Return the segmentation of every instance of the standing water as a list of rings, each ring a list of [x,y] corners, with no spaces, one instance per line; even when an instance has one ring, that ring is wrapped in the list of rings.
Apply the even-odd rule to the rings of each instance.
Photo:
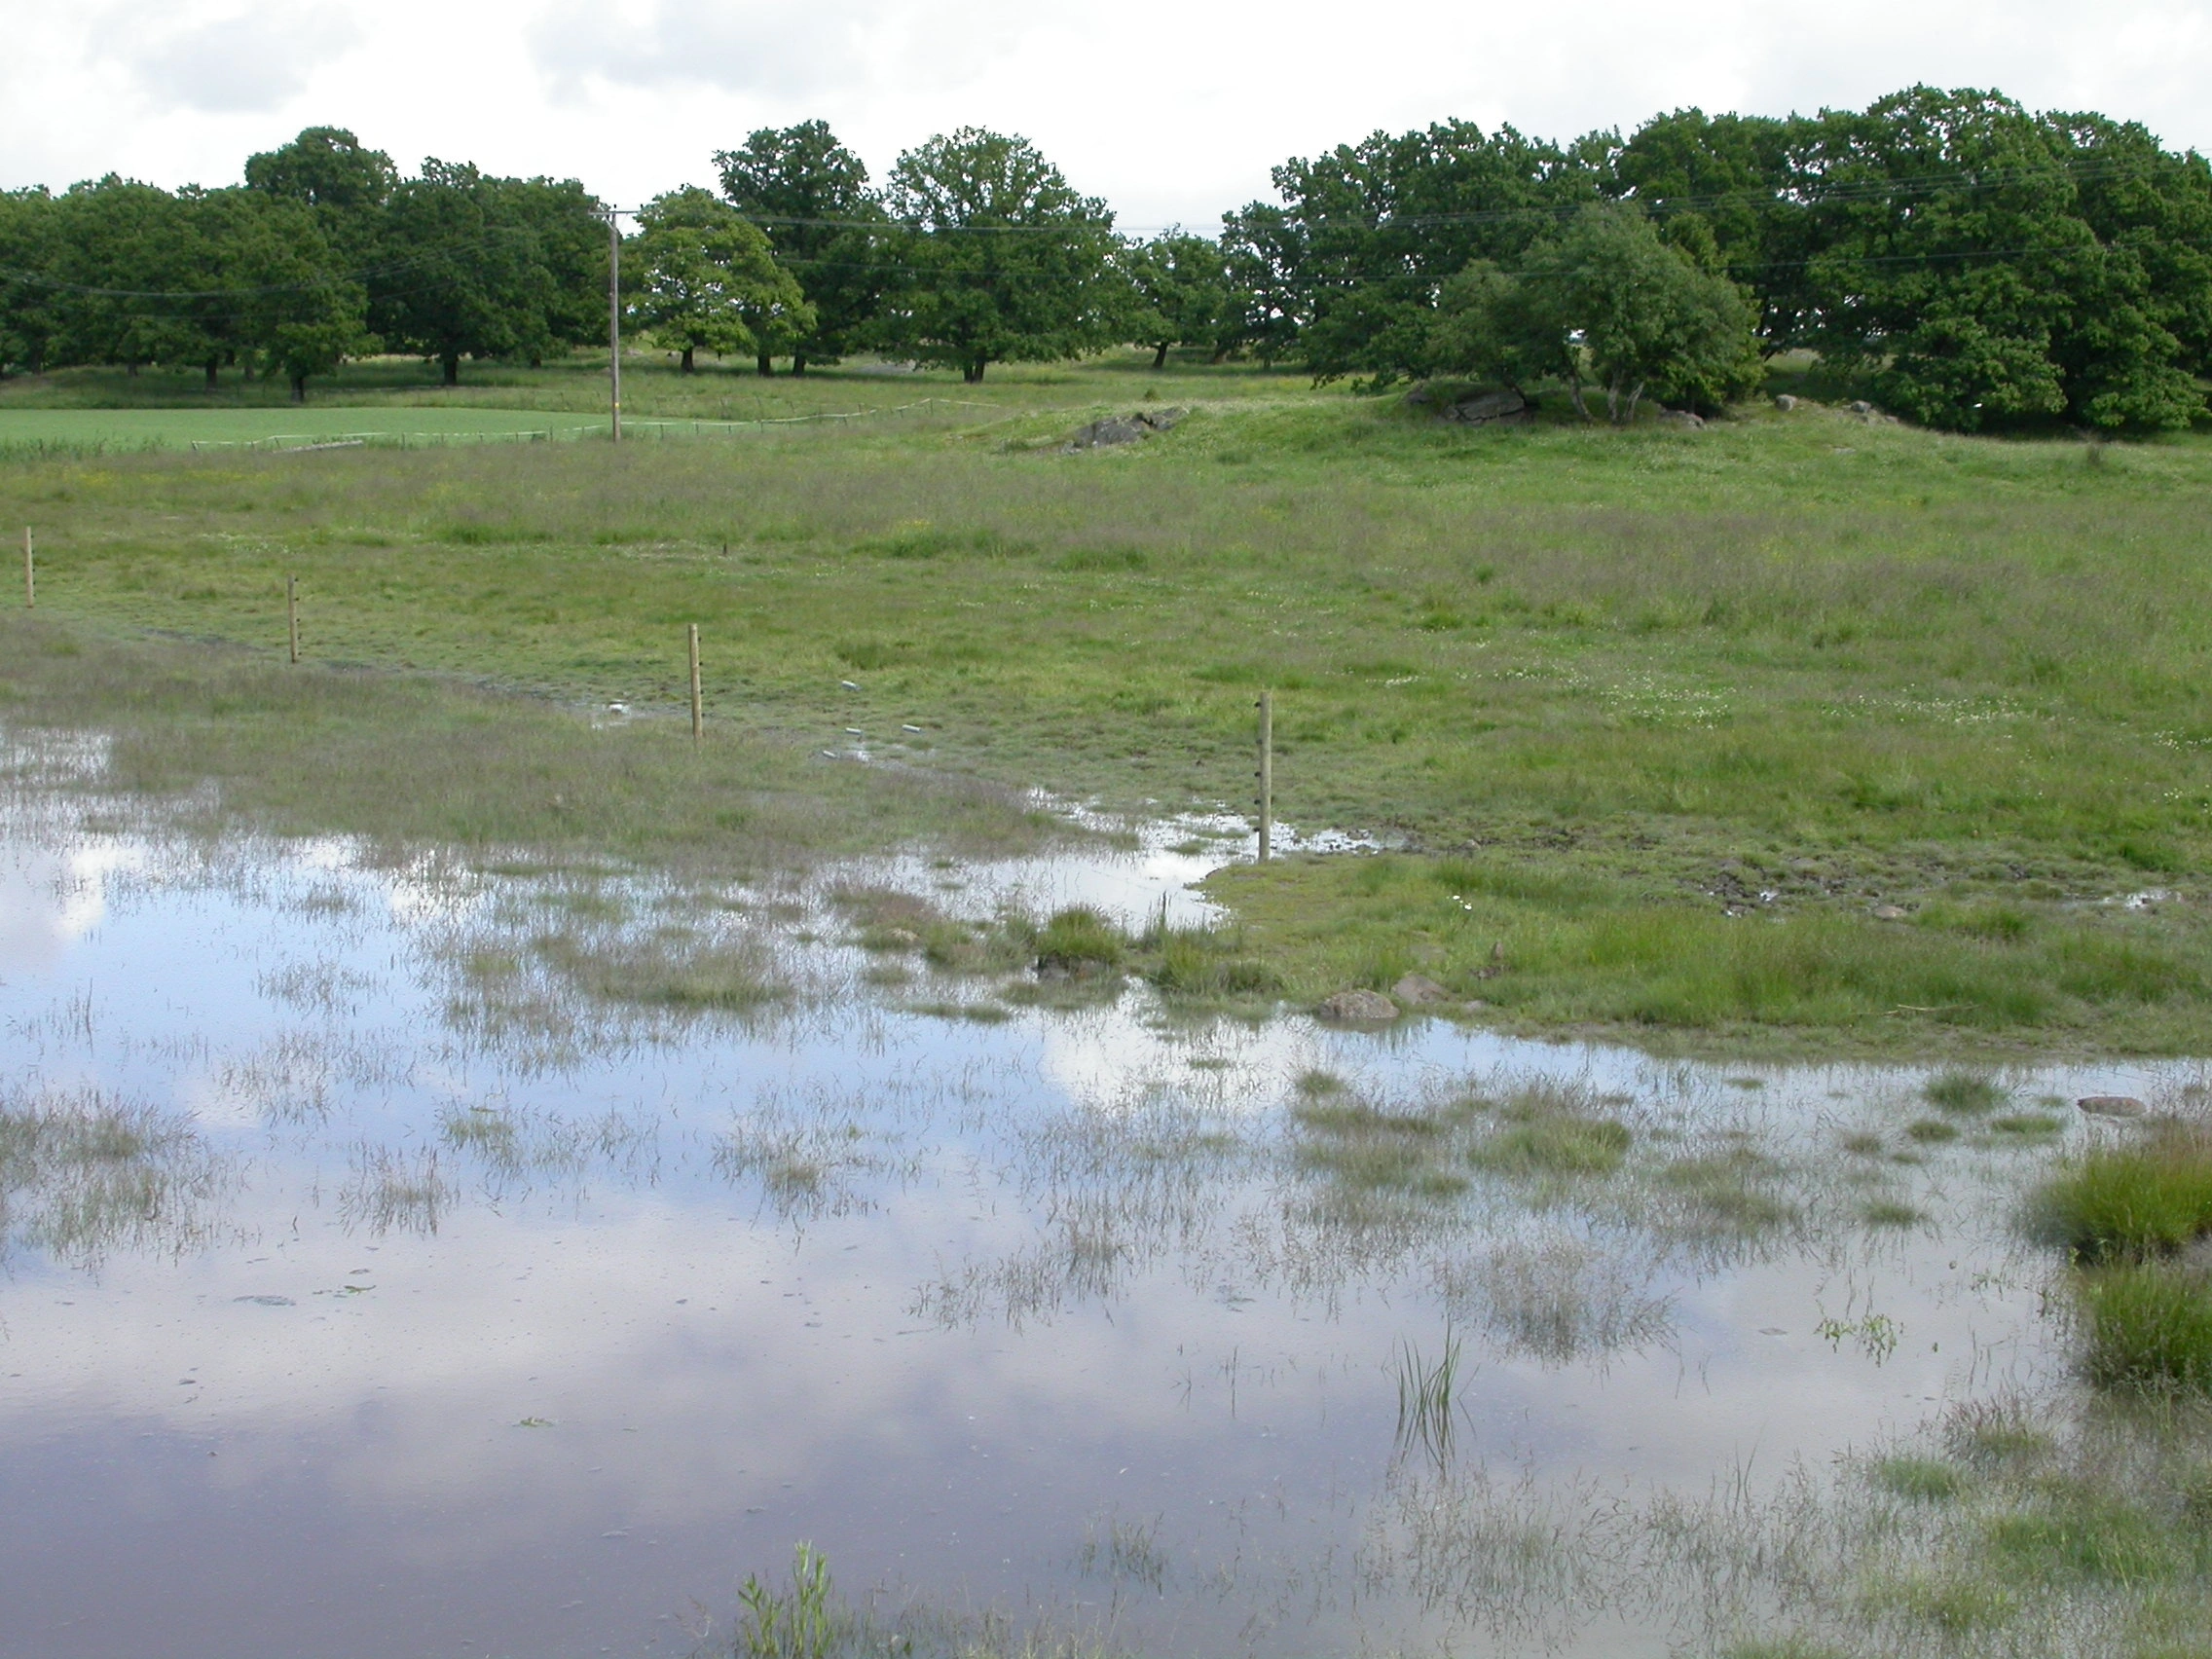
[[[0,843],[0,1655],[679,1654],[728,1643],[747,1574],[777,1580],[804,1540],[856,1601],[1006,1615],[1150,1653],[1559,1650],[1664,1654],[1706,1614],[1610,1587],[1576,1528],[1669,1494],[1764,1489],[1986,1392],[2065,1386],[2014,1206],[2052,1139],[2092,1132],[2057,1097],[2177,1088],[2178,1071],[2122,1067],[2005,1077],[2006,1117],[1931,1130],[1919,1073],[1661,1063],[1618,1048],[1516,1042],[1442,1019],[1363,1035],[1284,1014],[1261,1023],[1179,1020],[1136,987],[1054,1009],[945,990],[911,957],[859,949],[821,882],[798,892],[665,893],[644,885],[370,867],[338,844],[191,844],[23,793]],[[1051,866],[948,871],[917,862],[862,872],[977,914],[1011,892],[1154,911],[1201,867],[1153,850]],[[772,994],[620,1000],[621,974],[668,941],[750,963]]]

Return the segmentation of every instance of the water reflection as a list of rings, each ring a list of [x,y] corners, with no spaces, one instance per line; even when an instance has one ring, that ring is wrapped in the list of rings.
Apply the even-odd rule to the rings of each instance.
[[[1591,1522],[1748,1467],[1760,1482],[1979,1390],[2055,1385],[2039,1264],[2015,1244],[2009,1214],[2047,1139],[1911,1142],[1917,1078],[1855,1068],[1723,1074],[1588,1046],[1523,1045],[1439,1023],[1375,1040],[1296,1020],[1181,1030],[1133,992],[1108,1005],[980,1024],[898,1014],[866,993],[866,957],[822,888],[677,896],[608,881],[361,869],[337,846],[189,852],[18,810],[0,933],[0,1166],[10,1274],[0,1285],[0,1654],[107,1654],[159,1623],[174,1654],[686,1650],[696,1620],[811,1538],[850,1585],[899,1581],[968,1602],[1110,1599],[1124,1639],[1162,1650],[1305,1652],[1547,1639],[1591,1651],[1663,1651],[1663,1623],[1604,1586],[1622,1533]],[[1148,908],[1198,855],[1140,848],[1106,879],[1051,890]],[[2011,1077],[2014,1094],[2176,1090],[2194,1072],[2157,1067]],[[1458,1355],[1441,1435],[1406,1437],[1406,1355],[1429,1378],[1449,1343]],[[1032,870],[970,874],[963,903],[995,904]]]

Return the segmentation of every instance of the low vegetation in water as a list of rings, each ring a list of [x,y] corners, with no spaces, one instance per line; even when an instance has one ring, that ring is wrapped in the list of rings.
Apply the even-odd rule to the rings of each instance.
[[[2042,1189],[2036,1201],[2037,1219],[2046,1235],[2079,1261],[2091,1266],[2151,1261],[2173,1255],[2212,1231],[2212,1130],[2192,1121],[2156,1120],[2122,1145],[2097,1148],[2071,1161]]]
[[[2143,1125],[2126,1145],[2098,1148],[2074,1161],[2038,1190],[2032,1218],[2043,1235],[2068,1252],[2072,1302],[2085,1376],[2102,1387],[2139,1392],[2212,1393],[2212,1261],[2205,1260],[2204,1241],[2212,1235],[2212,1129],[2197,1120],[2159,1119]]]

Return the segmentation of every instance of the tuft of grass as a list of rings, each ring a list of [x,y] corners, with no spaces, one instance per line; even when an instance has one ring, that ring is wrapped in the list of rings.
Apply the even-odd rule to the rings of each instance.
[[[1128,953],[1128,941],[1107,918],[1091,907],[1077,906],[1056,911],[1038,934],[1035,942],[1035,967],[1081,975],[1119,972]]]
[[[2201,1271],[2171,1262],[2124,1262],[2078,1272],[2073,1287],[2084,1337],[2083,1368],[2092,1382],[2110,1389],[2149,1393],[2212,1393],[2212,1284]]]
[[[1274,998],[1286,988],[1283,977],[1275,968],[1252,955],[1249,942],[1239,929],[1159,927],[1140,941],[1150,958],[1144,970],[1147,978],[1163,993],[1181,1000],[1234,1002]]]
[[[1702,1222],[1745,1236],[1766,1231],[1790,1220],[1793,1210],[1771,1190],[1777,1170],[1771,1160],[1748,1148],[1738,1147],[1722,1152],[1675,1160],[1662,1166],[1657,1177],[1662,1189],[1687,1204]]]
[[[2128,1584],[2172,1576],[2183,1564],[2169,1528],[2142,1508],[2079,1482],[2054,1482],[2046,1488],[2041,1507],[2003,1516],[1991,1523],[1988,1536],[1997,1553],[2023,1570],[2044,1577],[2070,1577]]]
[[[2009,1100],[2009,1093],[1986,1075],[1967,1071],[1951,1070],[1939,1074],[1924,1087],[1923,1097],[1942,1111],[1956,1115],[1982,1115],[1995,1110]]]
[[[1956,1641],[1981,1629],[2003,1624],[2012,1619],[2018,1604],[2011,1593],[1990,1577],[1917,1569],[1875,1580],[1865,1594],[1866,1610],[1876,1615],[1901,1616],[1911,1622],[1929,1626],[1947,1640]]]
[[[2036,1225],[2046,1238],[2065,1247],[2078,1261],[2090,1264],[2137,1261],[2173,1253],[2212,1230],[2212,1128],[2173,1119],[2151,1122],[2129,1145],[2094,1150],[2078,1159],[2038,1192],[2031,1207]]]
[[[2044,1114],[2010,1114],[1991,1120],[1987,1126],[1994,1133],[2025,1140],[2056,1137],[2064,1132],[2065,1123],[2063,1119]]]
[[[1921,1502],[1941,1502],[1955,1497],[1965,1487],[1965,1479],[1961,1472],[1950,1463],[1923,1456],[1900,1454],[1880,1458],[1869,1469],[1869,1477],[1877,1488],[1894,1495]]]
[[[1893,1199],[1875,1199],[1866,1203],[1861,1210],[1862,1220],[1870,1227],[1889,1229],[1911,1228],[1926,1220],[1925,1213],[1909,1203]]]
[[[1562,1115],[1540,1117],[1503,1127],[1474,1148],[1469,1160],[1480,1167],[1507,1174],[1596,1177],[1609,1175],[1620,1169],[1634,1139],[1630,1128],[1617,1121]]]
[[[1944,1144],[1960,1139],[1961,1131],[1956,1124],[1939,1119],[1921,1119],[1907,1125],[1905,1135],[1914,1142],[1927,1145]]]
[[[751,1014],[791,997],[791,986],[777,976],[766,949],[754,940],[714,940],[680,935],[647,940],[581,938],[566,933],[543,936],[535,943],[536,952],[548,965],[594,998],[661,1010],[677,1015]]]
[[[1427,1199],[1452,1198],[1466,1190],[1468,1179],[1449,1163],[1449,1124],[1437,1114],[1389,1111],[1334,1090],[1305,1099],[1293,1108],[1292,1119],[1300,1133],[1295,1153],[1300,1166],[1328,1175],[1335,1184],[1353,1194],[1397,1193]]]

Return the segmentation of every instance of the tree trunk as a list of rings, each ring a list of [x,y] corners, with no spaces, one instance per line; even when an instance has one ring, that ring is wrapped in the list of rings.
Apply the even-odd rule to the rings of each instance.
[[[688,344],[683,347],[682,353],[680,372],[684,375],[691,375],[694,371],[694,348]]]
[[[1156,371],[1161,370],[1164,366],[1169,349],[1169,344],[1163,341],[1157,343],[1156,355],[1151,368]]]
[[[964,366],[963,371],[964,383],[977,386],[982,382],[988,358],[978,358]]]
[[[127,366],[127,377],[131,378],[138,378],[140,366],[137,361],[131,361]]]
[[[792,361],[791,374],[795,377],[805,374],[807,360],[804,354],[799,352],[794,352]]]
[[[1631,391],[1627,400],[1626,419],[1623,424],[1633,424],[1645,388],[1644,383],[1639,382]]]
[[[1232,348],[1227,343],[1216,346],[1209,359],[1209,364],[1218,365],[1225,361]]]
[[[211,391],[216,388],[218,382],[219,359],[211,357],[204,362],[205,388]]]
[[[295,374],[290,378],[291,399],[295,404],[304,404],[306,400],[306,384],[307,378],[305,374]]]
[[[1579,417],[1586,423],[1593,421],[1593,417],[1586,403],[1582,384],[1578,375],[1569,379],[1569,387],[1571,399]]]
[[[460,358],[459,353],[447,353],[441,357],[443,384],[450,387],[458,385]]]
[[[772,357],[768,352],[761,352],[756,355],[756,371],[758,376],[762,378],[771,378],[773,374]]]

